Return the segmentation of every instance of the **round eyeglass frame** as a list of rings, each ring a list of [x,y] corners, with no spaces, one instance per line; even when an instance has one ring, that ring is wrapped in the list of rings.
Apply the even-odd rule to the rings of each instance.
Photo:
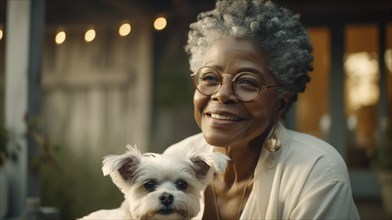
[[[220,71],[219,72],[216,68],[209,66],[205,66],[201,67],[193,73],[189,75],[192,77],[193,84],[196,90],[202,94],[203,95],[207,96],[211,96],[214,94],[218,92],[222,85],[222,77]],[[207,93],[200,91],[196,83],[196,79],[195,78],[199,71],[204,68],[209,68],[215,71],[219,75],[221,80],[220,79],[219,85],[213,92],[209,93]],[[233,93],[237,99],[242,101],[245,102],[249,102],[255,100],[263,90],[271,89],[272,88],[277,88],[281,86],[279,85],[261,85],[259,86],[259,90],[255,96],[253,98],[249,99],[244,99],[239,96],[236,92],[234,85],[235,80],[240,76],[246,73],[254,74],[255,73],[247,72],[241,72],[237,74],[236,74],[231,81],[232,81],[231,88]]]

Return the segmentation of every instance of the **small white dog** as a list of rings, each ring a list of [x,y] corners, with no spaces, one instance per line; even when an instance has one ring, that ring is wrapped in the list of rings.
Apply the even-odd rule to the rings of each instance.
[[[184,150],[183,154],[157,154],[151,153],[141,154],[137,148],[127,145],[128,151],[122,155],[109,155],[104,158],[102,170],[105,176],[109,174],[114,183],[124,194],[125,200],[119,209],[101,210],[92,213],[81,219],[136,219],[140,220],[149,219],[190,219],[197,215],[200,210],[200,206],[199,202],[203,191],[212,179],[215,172],[223,172],[226,168],[227,162],[229,159],[226,155],[214,152],[206,153],[197,153],[190,148]]]

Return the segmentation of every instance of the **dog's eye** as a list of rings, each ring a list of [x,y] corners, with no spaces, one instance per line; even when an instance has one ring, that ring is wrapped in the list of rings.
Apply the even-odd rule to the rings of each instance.
[[[178,180],[176,183],[176,185],[177,189],[182,190],[182,191],[187,189],[188,185],[188,183],[182,180]]]
[[[154,180],[149,180],[145,182],[144,185],[143,185],[146,190],[152,192],[150,191],[154,191],[157,185],[157,182]]]

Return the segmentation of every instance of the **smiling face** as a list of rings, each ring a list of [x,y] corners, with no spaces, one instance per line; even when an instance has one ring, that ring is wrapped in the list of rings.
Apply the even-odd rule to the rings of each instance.
[[[130,190],[124,195],[129,204],[129,210],[132,215],[133,219],[190,219],[197,214],[200,208],[199,206],[200,192],[204,189],[206,185],[197,179],[194,169],[191,163],[185,156],[169,155],[158,155],[156,153],[153,157],[147,156],[142,157],[141,161],[136,170],[134,178],[129,182]]]
[[[275,88],[267,89],[263,90],[256,98],[248,102],[244,102],[238,99],[234,94],[232,90],[232,80],[239,72],[250,72],[256,74],[264,85],[275,85],[276,82],[266,66],[266,59],[262,52],[255,47],[252,43],[243,40],[227,39],[220,39],[205,53],[203,65],[212,67],[218,70],[222,77],[222,85],[216,93],[210,96],[206,96],[195,90],[193,102],[194,102],[194,115],[197,123],[201,129],[206,140],[210,145],[223,147],[232,146],[230,147],[249,145],[253,143],[258,144],[262,141],[267,129],[274,123],[274,119],[279,118],[281,102],[278,98],[278,94]]]

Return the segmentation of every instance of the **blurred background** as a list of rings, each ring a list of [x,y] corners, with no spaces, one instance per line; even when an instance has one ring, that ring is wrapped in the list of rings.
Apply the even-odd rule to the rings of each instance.
[[[192,101],[193,89],[187,57],[183,50],[189,24],[195,20],[199,12],[214,8],[215,0],[6,0],[0,0],[0,123],[1,127],[0,156],[0,219],[14,219],[21,215],[26,208],[40,202],[43,211],[53,219],[74,219],[97,209],[118,207],[124,198],[108,177],[103,177],[100,169],[103,155],[124,153],[126,144],[136,144],[142,151],[159,153],[172,144],[199,131],[194,121]],[[301,94],[285,122],[288,127],[322,138],[336,147],[346,161],[349,170],[354,197],[362,219],[391,219],[392,153],[391,136],[392,108],[392,1],[386,0],[276,0],[277,3],[301,14],[301,20],[307,27],[314,46],[314,70],[311,74],[312,80],[305,93]]]

